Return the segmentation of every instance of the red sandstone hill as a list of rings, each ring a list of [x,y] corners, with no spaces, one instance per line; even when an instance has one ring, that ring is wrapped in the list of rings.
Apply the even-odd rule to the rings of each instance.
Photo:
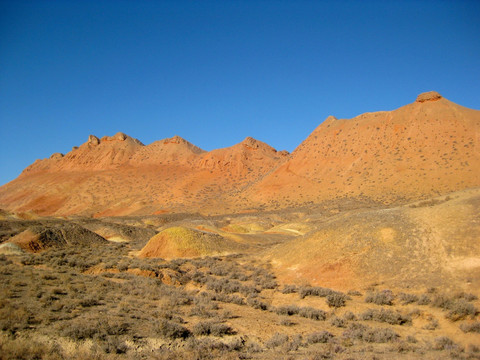
[[[279,165],[289,153],[279,152],[262,142],[249,138],[232,147],[206,152],[178,136],[158,141],[146,146],[139,141],[119,132],[114,136],[100,139],[91,135],[86,143],[74,148],[67,155],[55,154],[48,159],[39,160],[25,169],[18,178],[0,188],[0,206],[7,209],[18,212],[28,209],[42,215],[68,215],[75,214],[105,216],[132,214],[147,214],[172,211],[197,211],[205,209],[230,209],[224,200],[225,196],[234,194],[256,182],[267,173]]]
[[[134,214],[149,214],[169,211],[224,213],[256,208],[282,208],[342,198],[378,201],[385,203],[423,198],[480,186],[480,111],[466,108],[453,103],[434,92],[419,95],[415,102],[395,110],[362,114],[348,121],[329,117],[291,154],[277,151],[265,143],[249,138],[232,147],[206,152],[178,136],[158,141],[146,146],[139,141],[121,133],[100,139],[92,135],[87,142],[65,155],[53,154],[50,159],[38,160],[30,166],[16,179],[0,188],[0,207],[11,211],[22,212],[32,210],[41,215],[67,215],[76,214],[102,216]]]
[[[247,196],[258,204],[266,204],[270,207],[300,204],[311,202],[319,203],[328,199],[343,198],[361,198],[390,203],[399,200],[410,200],[443,194],[480,185],[480,111],[462,107],[442,97],[436,92],[420,94],[415,102],[393,111],[366,113],[348,120],[329,117],[292,153],[290,159],[249,190]]]

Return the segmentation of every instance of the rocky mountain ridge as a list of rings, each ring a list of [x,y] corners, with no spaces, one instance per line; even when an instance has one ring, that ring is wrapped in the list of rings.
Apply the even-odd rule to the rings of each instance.
[[[140,215],[171,212],[225,213],[315,205],[336,199],[351,199],[357,201],[370,201],[389,204],[425,198],[480,186],[480,111],[466,108],[449,101],[436,92],[419,94],[415,102],[395,110],[366,113],[351,119],[340,119],[330,116],[315,129],[291,154],[277,150],[262,142],[249,137],[234,146],[207,152],[178,136],[157,141],[147,145],[123,133],[99,138],[91,134],[85,143],[64,155],[55,152],[49,159],[38,160],[24,170],[18,178],[0,188],[0,207],[12,211],[33,211],[41,215],[82,215],[105,216],[136,214]]]

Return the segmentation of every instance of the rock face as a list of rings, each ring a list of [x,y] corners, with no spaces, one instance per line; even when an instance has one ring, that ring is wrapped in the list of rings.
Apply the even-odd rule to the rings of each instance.
[[[69,215],[73,214],[103,216],[181,212],[225,213],[259,209],[276,209],[322,203],[336,199],[347,199],[386,203],[403,202],[480,186],[480,153],[479,149],[480,129],[480,111],[465,108],[449,101],[435,92],[420,94],[415,102],[395,110],[362,114],[352,119],[340,119],[330,116],[321,124],[290,154],[277,150],[262,142],[249,137],[234,146],[207,152],[176,135],[147,145],[123,133],[100,138],[90,135],[87,142],[63,156],[54,154],[51,159],[38,160],[24,170],[18,178],[0,188],[0,207],[17,212],[33,211],[41,215]]]

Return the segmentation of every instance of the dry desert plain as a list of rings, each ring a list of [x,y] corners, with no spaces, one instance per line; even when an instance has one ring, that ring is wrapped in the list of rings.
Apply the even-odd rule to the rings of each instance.
[[[67,154],[56,153],[27,167],[18,178],[0,188],[0,359],[480,359],[480,112],[457,105],[435,92],[420,94],[414,102],[393,111],[366,113],[349,120],[329,117],[289,155],[251,137],[231,147],[207,152],[177,136],[146,145],[122,133],[101,138],[91,135],[87,141]]]

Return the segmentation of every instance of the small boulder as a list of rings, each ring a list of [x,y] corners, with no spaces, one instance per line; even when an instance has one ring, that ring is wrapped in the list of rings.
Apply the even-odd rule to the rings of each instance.
[[[95,146],[100,144],[100,139],[94,135],[89,135],[88,142],[89,144],[94,145],[95,145]]]

